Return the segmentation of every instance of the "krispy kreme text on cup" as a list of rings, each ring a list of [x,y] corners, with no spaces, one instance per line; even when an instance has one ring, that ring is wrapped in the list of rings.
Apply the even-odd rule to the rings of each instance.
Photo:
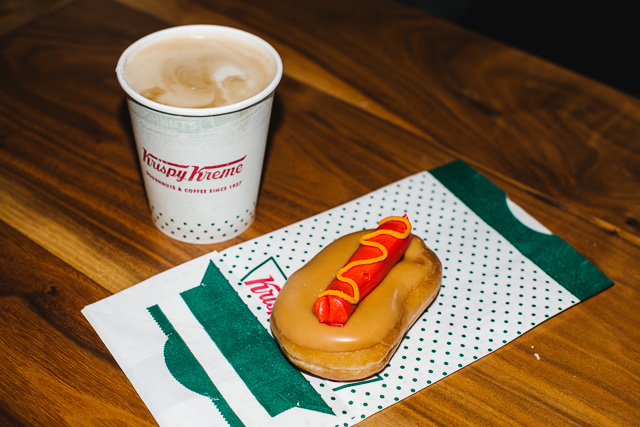
[[[120,57],[116,70],[118,81],[126,93],[143,178],[153,221],[162,232],[175,239],[191,243],[215,243],[231,239],[248,228],[254,217],[274,91],[282,76],[282,61],[273,47],[255,35],[234,28],[211,25],[190,25],[170,28],[149,35],[132,44]]]

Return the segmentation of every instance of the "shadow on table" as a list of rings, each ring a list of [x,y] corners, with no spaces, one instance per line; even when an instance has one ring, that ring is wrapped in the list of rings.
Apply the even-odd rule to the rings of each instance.
[[[442,18],[465,28],[537,56],[634,96],[640,97],[640,60],[634,47],[640,39],[640,32],[633,6],[635,2],[625,2],[618,0],[603,2],[564,2],[544,0],[522,2],[501,0],[491,1],[469,0],[396,0],[401,3],[421,9],[430,14]]]

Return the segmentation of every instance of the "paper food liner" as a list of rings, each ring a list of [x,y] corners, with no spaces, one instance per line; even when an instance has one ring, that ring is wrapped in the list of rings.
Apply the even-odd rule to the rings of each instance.
[[[253,240],[193,260],[92,305],[83,310],[161,426],[229,425],[234,426],[349,426],[405,398],[503,346],[540,323],[612,285],[611,281],[578,253],[511,202],[500,189],[459,160],[429,172],[416,174],[338,207]],[[379,219],[407,214],[414,230],[439,257],[443,266],[443,285],[437,298],[408,332],[389,364],[380,374],[363,381],[346,383],[332,382],[302,373],[286,362],[269,333],[269,316],[272,303],[289,276],[335,239],[350,232],[376,227]]]

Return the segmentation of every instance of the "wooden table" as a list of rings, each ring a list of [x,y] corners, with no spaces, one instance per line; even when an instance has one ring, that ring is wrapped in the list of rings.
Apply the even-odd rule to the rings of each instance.
[[[156,425],[153,418],[80,310],[90,304],[197,256],[251,239],[348,201],[414,173],[461,158],[500,186],[509,196],[584,255],[614,281],[616,286],[558,315],[499,350],[405,400],[363,421],[361,426],[420,425],[634,425],[640,421],[640,101],[548,63],[393,2],[378,0],[296,2],[291,0],[202,2],[190,0],[9,0],[0,17],[0,233],[1,237],[0,284],[0,425]],[[194,23],[224,24],[252,31],[271,42],[284,58],[285,76],[277,91],[261,194],[254,226],[238,238],[223,244],[202,246],[174,242],[155,229],[146,206],[124,95],[115,79],[114,66],[124,48],[143,35],[169,26]]]

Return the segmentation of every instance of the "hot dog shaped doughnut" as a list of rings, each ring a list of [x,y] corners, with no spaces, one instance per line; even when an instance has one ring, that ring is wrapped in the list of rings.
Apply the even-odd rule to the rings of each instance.
[[[361,238],[374,230],[369,230],[346,235],[331,243],[288,279],[274,303],[270,324],[275,339],[285,356],[297,367],[320,377],[338,381],[360,380],[375,374],[384,369],[410,327],[417,320],[436,297],[439,291],[442,275],[442,266],[436,255],[415,235],[408,237],[409,245],[401,259],[393,266],[374,290],[361,300],[343,327],[334,327],[318,321],[311,308],[317,299],[317,295],[325,290],[336,274],[359,248]]]

